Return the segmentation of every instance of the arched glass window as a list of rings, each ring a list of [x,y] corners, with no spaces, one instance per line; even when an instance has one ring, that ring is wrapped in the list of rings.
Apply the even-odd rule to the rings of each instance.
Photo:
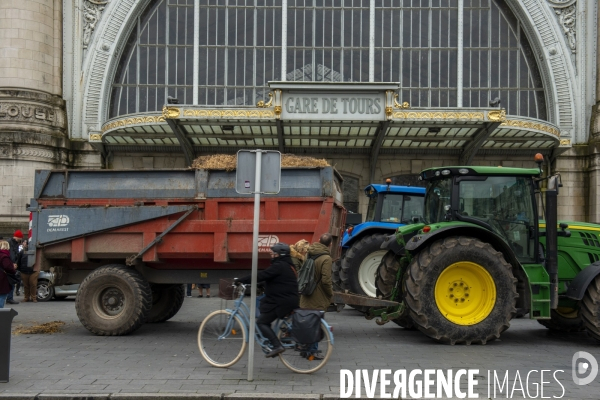
[[[267,81],[305,81],[369,82],[401,82],[401,101],[409,101],[413,107],[488,107],[489,101],[499,96],[508,114],[547,119],[545,97],[539,70],[521,24],[503,0],[464,0],[462,37],[459,37],[458,0],[288,0],[286,11],[278,0],[200,0],[198,9],[194,9],[194,0],[154,0],[138,20],[120,60],[112,92],[109,117],[140,112],[161,110],[167,95],[179,98],[180,103],[204,105],[255,105],[258,100],[267,99]],[[194,37],[194,14],[199,21],[198,35]],[[370,20],[374,21],[374,40],[370,41]],[[282,16],[287,17],[287,31],[283,31]],[[194,62],[194,43],[197,44],[197,62]],[[282,75],[282,59],[286,61]],[[281,45],[285,36],[286,47]]]

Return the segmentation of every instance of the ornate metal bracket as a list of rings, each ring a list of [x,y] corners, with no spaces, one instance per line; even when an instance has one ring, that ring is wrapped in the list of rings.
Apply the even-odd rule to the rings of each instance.
[[[273,102],[273,93],[271,92],[268,93],[269,98],[270,98],[268,102],[265,103],[264,100],[260,100],[256,105],[257,107],[262,108],[268,108],[272,106]]]
[[[410,108],[410,106],[409,102],[406,102],[406,101],[400,104],[398,101],[399,95],[396,93],[394,96],[393,103],[394,101],[394,107],[400,109],[406,109]]]

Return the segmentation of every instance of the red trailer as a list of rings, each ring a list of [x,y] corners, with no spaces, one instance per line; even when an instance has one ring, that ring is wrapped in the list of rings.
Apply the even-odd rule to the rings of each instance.
[[[234,190],[235,172],[220,171],[164,170],[138,171],[36,170],[35,196],[30,206],[33,217],[29,262],[39,270],[54,269],[59,284],[81,283],[76,303],[79,319],[91,332],[102,335],[120,335],[132,332],[144,322],[163,322],[174,316],[183,303],[185,283],[217,283],[220,278],[230,278],[248,274],[251,266],[253,222],[253,196],[238,195]],[[265,268],[270,261],[269,248],[276,242],[294,243],[302,238],[315,243],[321,234],[328,232],[333,235],[332,249],[338,249],[346,213],[342,205],[341,178],[332,167],[282,169],[280,195],[262,197],[260,207],[259,268]]]

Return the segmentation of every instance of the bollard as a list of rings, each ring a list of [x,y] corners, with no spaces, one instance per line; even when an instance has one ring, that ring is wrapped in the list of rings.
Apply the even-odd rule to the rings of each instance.
[[[13,318],[18,314],[14,309],[2,308],[0,311],[0,382],[9,382],[10,355],[11,337],[11,327]]]

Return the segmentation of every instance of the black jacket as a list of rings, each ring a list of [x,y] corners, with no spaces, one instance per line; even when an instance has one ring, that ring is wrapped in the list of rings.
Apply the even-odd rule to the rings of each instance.
[[[23,251],[18,254],[17,263],[17,270],[21,272],[22,274],[26,274],[28,275],[33,273],[33,267],[27,267],[28,255]]]
[[[10,258],[14,265],[15,263],[16,265],[18,257],[19,253],[19,244],[14,238],[10,238],[8,241],[10,248]]]
[[[296,273],[291,258],[288,256],[280,257],[273,258],[270,266],[266,270],[258,271],[257,282],[265,282],[265,298],[261,299],[260,308],[261,313],[266,313],[275,310],[279,319],[285,316],[295,309],[299,307],[298,285]],[[251,275],[238,280],[246,284],[251,282]]]

